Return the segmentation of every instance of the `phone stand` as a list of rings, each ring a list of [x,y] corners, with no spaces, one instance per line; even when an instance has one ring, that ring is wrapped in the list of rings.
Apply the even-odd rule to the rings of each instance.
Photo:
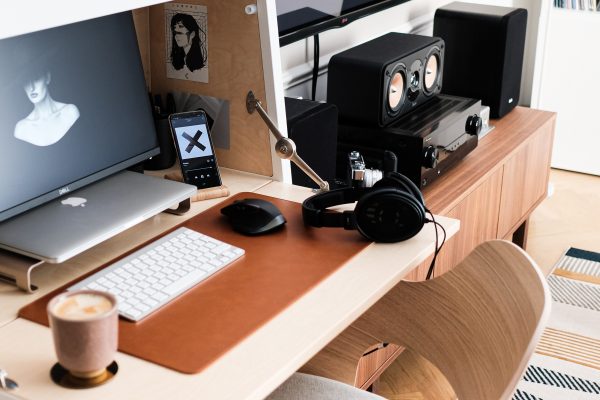
[[[196,194],[191,197],[191,201],[193,202],[229,196],[230,193],[228,187],[224,185],[222,186],[204,189],[198,189]],[[163,176],[167,179],[180,182],[183,180],[180,173],[168,173]]]

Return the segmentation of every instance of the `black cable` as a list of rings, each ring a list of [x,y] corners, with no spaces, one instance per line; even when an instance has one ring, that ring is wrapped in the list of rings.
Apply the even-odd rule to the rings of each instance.
[[[312,100],[315,101],[316,97],[317,84],[319,68],[319,56],[320,50],[319,37],[318,33],[313,36],[314,47],[313,45],[313,61],[312,84]]]
[[[447,235],[444,227],[439,223],[435,219],[434,215],[429,210],[425,210],[431,215],[431,220],[426,221],[431,222],[435,225],[435,245],[436,249],[432,260],[427,273],[426,280],[428,280],[434,277],[435,264],[437,257],[443,246],[446,240]],[[441,243],[438,248],[438,225],[442,230],[443,234],[443,238]]]

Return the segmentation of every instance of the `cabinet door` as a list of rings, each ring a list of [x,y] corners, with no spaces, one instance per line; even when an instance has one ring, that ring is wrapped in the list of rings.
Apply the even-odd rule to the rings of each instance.
[[[546,196],[548,182],[554,124],[544,124],[533,137],[504,164],[504,169],[498,228],[498,238],[507,237],[522,223],[533,210]]]
[[[436,262],[436,276],[451,269],[462,260],[479,244],[497,237],[498,217],[502,180],[502,168],[499,168],[449,212],[445,216],[460,220],[460,230],[443,247]],[[406,276],[406,280],[424,280],[431,260],[429,259]]]

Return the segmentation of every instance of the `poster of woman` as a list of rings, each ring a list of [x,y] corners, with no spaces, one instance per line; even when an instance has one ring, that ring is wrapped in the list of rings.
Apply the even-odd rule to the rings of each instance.
[[[180,3],[169,3],[165,5],[166,58],[167,78],[180,79],[208,83],[208,40],[207,29],[208,15],[206,6]]]

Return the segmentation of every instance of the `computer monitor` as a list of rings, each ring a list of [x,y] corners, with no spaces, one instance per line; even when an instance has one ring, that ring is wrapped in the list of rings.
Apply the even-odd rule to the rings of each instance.
[[[0,40],[0,193],[0,222],[57,197],[130,166],[159,153],[158,144],[131,14],[126,12]]]
[[[139,197],[130,185],[131,180],[113,179],[115,174],[160,152],[131,12],[125,12],[0,40],[0,222],[0,247],[56,262],[61,261],[172,205],[174,200],[186,195],[170,196],[177,188],[165,187],[164,179],[154,179],[164,188],[155,190],[142,181]],[[94,189],[90,195],[104,194],[104,199],[85,203],[78,199],[59,204],[63,199],[54,200],[77,189],[84,190],[105,182],[119,191],[114,197],[107,193],[110,188]],[[152,195],[164,189],[159,198],[150,200],[169,203],[142,204]],[[57,207],[49,217],[38,211],[56,203]],[[100,233],[91,232],[88,228],[99,226]],[[76,218],[71,226],[66,226],[71,215]],[[121,209],[121,205],[128,205],[133,211]],[[116,196],[115,205],[106,203]],[[130,219],[122,221],[106,221],[119,218]],[[123,195],[134,195],[126,200]]]

